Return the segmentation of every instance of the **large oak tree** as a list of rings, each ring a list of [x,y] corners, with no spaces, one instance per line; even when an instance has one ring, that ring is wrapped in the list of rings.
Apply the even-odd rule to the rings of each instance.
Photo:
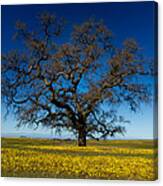
[[[16,31],[15,38],[22,41],[24,48],[8,52],[2,56],[2,101],[6,104],[7,108],[13,110],[18,121],[18,126],[27,125],[37,126],[41,125],[49,127],[58,131],[65,129],[74,132],[78,137],[78,146],[86,146],[86,138],[88,137],[97,139],[112,136],[117,133],[124,133],[125,129],[123,123],[127,122],[122,116],[118,116],[111,106],[123,104],[128,105],[131,110],[136,111],[142,102],[149,102],[150,96],[147,83],[144,83],[143,76],[151,74],[152,67],[151,64],[143,59],[140,54],[141,50],[137,43],[134,39],[128,39],[123,42],[121,46],[117,47],[114,44],[112,32],[108,29],[102,21],[98,21],[94,19],[90,19],[79,25],[74,25],[71,36],[63,41],[62,34],[66,28],[64,19],[55,16],[48,13],[39,14],[39,27],[31,31],[25,23],[18,21],[16,24]]]

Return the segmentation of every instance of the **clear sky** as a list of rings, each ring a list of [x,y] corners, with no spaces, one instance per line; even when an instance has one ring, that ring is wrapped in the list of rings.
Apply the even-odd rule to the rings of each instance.
[[[135,38],[143,49],[143,54],[149,58],[154,59],[154,26],[155,22],[154,17],[154,2],[124,3],[113,3],[79,4],[67,4],[57,5],[53,4],[45,5],[28,5],[2,6],[2,15],[2,54],[12,49],[19,48],[21,47],[20,43],[12,41],[12,37],[15,31],[14,29],[16,20],[21,20],[32,26],[37,26],[37,19],[33,19],[41,12],[44,11],[48,11],[55,14],[59,16],[65,17],[67,21],[67,26],[64,34],[61,39],[61,42],[68,40],[72,27],[72,25],[81,23],[83,22],[92,16],[98,19],[103,19],[105,24],[111,29],[114,34],[115,38],[115,43],[118,45],[123,42],[124,39],[129,38]],[[132,122],[126,125],[127,132],[124,138],[153,138],[153,130],[154,126],[153,117],[153,102],[148,105],[142,105],[141,110],[137,113],[133,113],[127,109],[123,105],[118,109],[120,114],[124,115],[124,116]],[[11,112],[7,120],[2,120],[2,135],[10,135],[14,136],[23,135],[38,137],[52,137],[49,129],[38,129],[36,132],[31,129],[23,128],[17,129],[15,128],[16,124],[14,117]],[[63,137],[69,137],[70,135],[64,132]],[[2,106],[2,117],[5,109],[4,106]]]

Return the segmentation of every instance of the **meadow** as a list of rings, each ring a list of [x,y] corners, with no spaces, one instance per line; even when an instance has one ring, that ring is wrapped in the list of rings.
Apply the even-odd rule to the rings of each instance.
[[[70,140],[39,139],[23,138],[1,138],[1,176],[6,177],[34,177],[38,178],[42,177],[47,178],[85,178],[90,179],[133,180],[153,180],[157,179],[157,142],[152,140],[108,140],[98,141],[88,140],[87,147],[77,147],[76,141]]]

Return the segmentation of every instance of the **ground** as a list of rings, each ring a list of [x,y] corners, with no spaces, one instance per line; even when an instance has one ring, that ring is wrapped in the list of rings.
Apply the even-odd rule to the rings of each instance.
[[[2,138],[2,154],[1,161],[2,171],[1,175],[4,177],[33,177],[64,178],[77,178],[98,179],[143,180],[153,180],[157,179],[157,142],[152,140],[114,140],[96,141],[88,140],[88,144],[87,147],[78,147],[75,141],[67,140],[41,139],[19,138]]]

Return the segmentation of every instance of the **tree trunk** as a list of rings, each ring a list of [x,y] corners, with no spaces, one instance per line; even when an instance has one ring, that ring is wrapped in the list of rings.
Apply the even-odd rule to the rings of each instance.
[[[86,146],[86,129],[84,125],[78,129],[78,146]]]

